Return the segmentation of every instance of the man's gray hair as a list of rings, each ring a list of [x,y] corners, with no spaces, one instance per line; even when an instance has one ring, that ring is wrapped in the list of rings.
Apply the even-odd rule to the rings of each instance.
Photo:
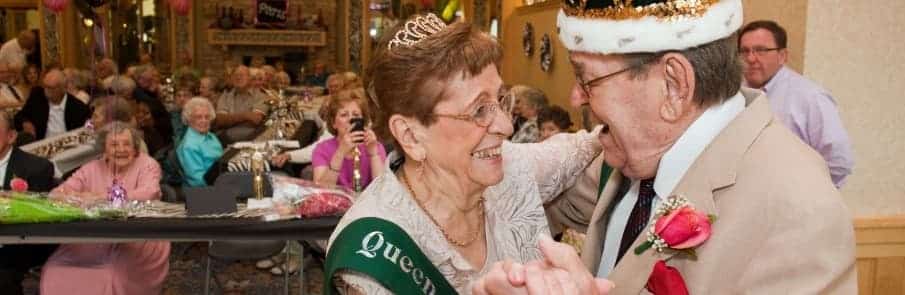
[[[510,90],[512,94],[516,99],[521,100],[532,106],[536,109],[539,110],[547,106],[548,106],[548,100],[544,92],[538,89],[529,86],[523,85],[514,85]]]
[[[123,75],[119,75],[114,77],[110,84],[110,88],[115,95],[126,97],[131,97],[136,85],[135,81],[127,76]]]
[[[739,91],[742,81],[742,64],[737,54],[736,33],[728,37],[695,47],[676,52],[686,57],[692,65],[695,76],[695,92],[693,98],[700,106],[705,107],[721,104],[733,96]],[[635,68],[630,73],[633,78],[647,74],[652,61],[670,52],[660,52],[658,53],[639,53],[626,55],[626,66]]]
[[[190,117],[192,113],[195,109],[200,107],[204,107],[208,109],[211,115],[211,122],[216,118],[216,112],[214,107],[210,100],[206,98],[198,96],[195,96],[186,102],[183,107],[182,114],[182,119],[184,123],[188,124]]]
[[[134,78],[137,80],[141,79],[142,76],[146,73],[157,69],[152,65],[140,65],[135,68],[134,74]]]
[[[141,150],[142,138],[143,137],[142,133],[127,123],[118,121],[114,121],[104,126],[98,134],[95,143],[95,148],[103,155],[106,151],[106,141],[109,136],[120,134],[127,131],[131,134],[133,148],[137,151]]]

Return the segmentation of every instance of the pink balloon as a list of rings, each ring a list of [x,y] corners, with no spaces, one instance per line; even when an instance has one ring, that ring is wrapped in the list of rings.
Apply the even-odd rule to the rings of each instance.
[[[58,13],[62,12],[66,7],[69,4],[70,0],[43,0],[44,5],[53,12]]]
[[[180,15],[184,16],[188,15],[189,12],[191,8],[191,0],[169,0],[169,3],[175,12]]]

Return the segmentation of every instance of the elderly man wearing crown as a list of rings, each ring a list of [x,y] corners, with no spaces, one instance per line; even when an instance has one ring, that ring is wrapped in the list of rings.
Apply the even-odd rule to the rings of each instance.
[[[561,294],[565,285],[554,273],[566,271],[575,282],[570,285],[592,291],[596,284],[588,278],[607,278],[616,284],[611,294],[856,294],[854,234],[850,216],[819,155],[785,129],[770,111],[767,97],[761,92],[740,87],[742,77],[736,52],[735,32],[742,23],[742,0],[630,1],[566,0],[558,18],[559,37],[568,50],[577,80],[571,94],[572,105],[587,105],[605,126],[599,136],[605,152],[592,163],[584,178],[550,209],[554,216],[588,230],[580,258],[562,244],[545,251],[545,259],[525,264],[502,262],[474,285],[475,294],[534,294],[546,290]],[[597,200],[593,210],[582,211],[581,200]]]

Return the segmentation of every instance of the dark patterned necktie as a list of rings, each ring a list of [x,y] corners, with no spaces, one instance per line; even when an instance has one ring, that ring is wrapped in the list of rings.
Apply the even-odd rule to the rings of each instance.
[[[647,227],[650,216],[653,200],[656,196],[653,186],[654,184],[654,179],[641,180],[637,201],[632,210],[623,234],[616,262],[617,264],[628,250],[636,239]]]

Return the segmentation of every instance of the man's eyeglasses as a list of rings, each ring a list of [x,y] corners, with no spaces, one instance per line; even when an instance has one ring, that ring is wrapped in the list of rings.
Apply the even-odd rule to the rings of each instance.
[[[444,117],[459,120],[472,122],[481,127],[485,128],[491,125],[494,121],[496,117],[496,112],[502,112],[505,118],[511,121],[511,113],[514,103],[514,99],[512,94],[502,95],[496,102],[485,102],[480,104],[471,113],[455,114],[443,114],[435,113],[431,116],[440,117]]]
[[[738,55],[743,58],[748,56],[748,54],[752,53],[756,56],[759,57],[763,57],[768,52],[773,51],[777,51],[783,49],[785,49],[780,47],[772,48],[754,47],[756,48],[740,48],[738,51]]]
[[[586,97],[591,98],[591,91],[594,85],[602,81],[616,76],[623,73],[640,68],[658,59],[660,57],[655,57],[644,61],[609,74],[608,74],[586,81],[579,75],[576,75],[576,80],[586,96]]]

